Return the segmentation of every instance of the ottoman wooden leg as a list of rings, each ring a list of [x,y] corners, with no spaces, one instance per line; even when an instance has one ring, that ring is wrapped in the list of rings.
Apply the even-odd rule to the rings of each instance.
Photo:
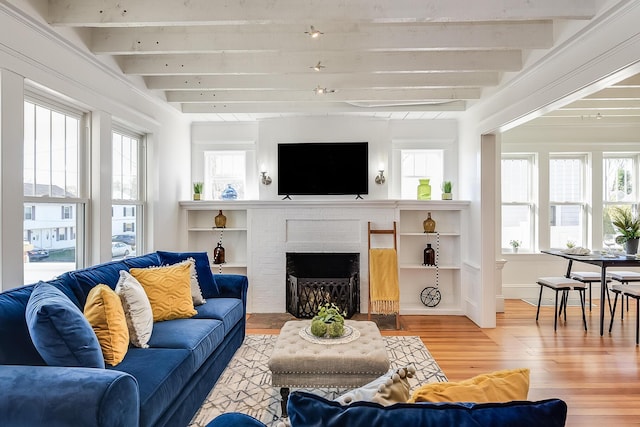
[[[282,417],[285,418],[288,416],[287,409],[287,405],[290,389],[287,387],[282,387],[280,390],[281,397],[282,399],[281,401]]]

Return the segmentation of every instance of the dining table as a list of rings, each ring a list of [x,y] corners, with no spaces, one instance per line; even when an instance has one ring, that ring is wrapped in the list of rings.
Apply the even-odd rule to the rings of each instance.
[[[600,320],[600,336],[603,336],[605,311],[604,308],[604,302],[607,295],[606,269],[612,267],[640,267],[640,259],[635,255],[631,255],[623,253],[609,252],[590,251],[584,254],[574,253],[570,250],[557,250],[551,249],[540,251],[545,254],[561,257],[568,260],[568,264],[565,277],[570,278],[573,261],[599,266],[601,270],[601,288],[599,322]]]

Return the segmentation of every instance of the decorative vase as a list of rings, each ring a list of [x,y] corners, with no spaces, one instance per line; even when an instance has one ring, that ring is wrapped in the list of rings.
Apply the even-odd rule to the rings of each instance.
[[[222,210],[219,210],[218,216],[217,214],[214,219],[215,227],[218,228],[225,228],[226,224],[226,217],[227,216],[223,215]]]
[[[624,247],[627,254],[631,255],[635,255],[638,251],[638,248],[640,240],[639,238],[628,239],[624,244]]]
[[[221,242],[219,242],[214,250],[214,258],[213,263],[216,264],[224,264],[225,262],[225,250],[223,246],[222,247]]]
[[[222,200],[233,200],[237,199],[238,196],[236,190],[230,185],[232,184],[228,184],[226,188],[222,191],[221,196]]]
[[[429,242],[423,252],[423,265],[427,266],[431,266],[435,265],[435,251],[432,247],[430,243]]]
[[[436,224],[435,220],[433,220],[431,216],[431,212],[428,212],[428,217],[423,222],[423,228],[425,233],[434,233]]]
[[[419,179],[420,184],[418,185],[417,190],[417,199],[420,200],[431,200],[431,190],[430,179]]]
[[[442,193],[442,200],[452,200],[452,193]]]

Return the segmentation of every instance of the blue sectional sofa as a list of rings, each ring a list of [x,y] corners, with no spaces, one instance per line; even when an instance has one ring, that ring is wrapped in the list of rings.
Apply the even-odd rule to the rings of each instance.
[[[244,340],[246,323],[247,277],[239,275],[212,274],[206,253],[181,253],[161,251],[65,273],[48,283],[59,289],[82,311],[90,289],[99,284],[105,284],[114,289],[122,270],[165,265],[190,257],[194,258],[202,293],[207,302],[196,307],[197,313],[194,317],[154,323],[148,348],[129,347],[123,361],[113,367],[98,368],[47,366],[32,341],[25,317],[25,310],[35,285],[24,286],[0,293],[0,389],[4,391],[0,404],[0,424],[7,426],[172,426],[186,426],[195,414],[232,357]]]

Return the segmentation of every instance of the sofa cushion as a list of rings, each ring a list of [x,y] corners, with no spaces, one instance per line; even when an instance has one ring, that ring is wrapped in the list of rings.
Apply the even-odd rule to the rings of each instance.
[[[86,297],[92,288],[99,284],[105,284],[114,290],[120,276],[119,271],[129,269],[123,261],[114,261],[100,264],[80,270],[74,271],[69,273],[77,282],[77,284],[81,290],[81,294],[77,295],[80,307],[83,308],[86,302]]]
[[[413,426],[445,426],[468,427],[491,426],[544,427],[560,427],[565,426],[567,407],[563,400],[553,399],[534,402],[522,401],[477,404],[471,403],[400,403],[385,407],[375,403],[365,402],[357,402],[347,406],[343,406],[336,402],[305,392],[295,391],[289,397],[287,408],[292,427],[340,427],[398,425]]]
[[[160,266],[160,260],[158,254],[154,252],[147,254],[134,257],[126,258],[123,261],[125,265],[129,268],[147,268],[153,266]]]
[[[121,300],[127,324],[131,344],[137,347],[143,348],[147,348],[153,329],[153,312],[148,298],[142,286],[129,272],[122,270],[120,273],[120,278],[115,290]]]
[[[131,374],[138,381],[140,400],[140,426],[153,426],[162,415],[164,411],[173,405],[187,383],[194,380],[192,376],[200,366],[194,365],[190,351],[183,349],[161,349],[153,348],[143,349],[131,347],[124,360],[117,367],[107,367],[113,369]]]
[[[106,285],[101,284],[94,287],[89,293],[86,304],[84,308],[84,314],[95,332],[102,351],[105,363],[114,366],[121,362],[124,358],[128,349],[129,343],[129,334],[125,315],[120,298],[111,288]]]
[[[133,268],[130,271],[131,275],[137,279],[143,287],[149,299],[152,309],[154,322],[190,317],[194,316],[197,312],[194,308],[190,288],[190,264],[183,264],[167,267]]]
[[[221,321],[210,319],[177,319],[169,321],[160,322],[155,325],[149,344],[150,348],[162,348],[185,349],[191,351],[196,366],[200,366],[215,350],[224,339],[225,335],[224,328]]]
[[[215,282],[212,274],[210,261],[206,252],[175,252],[157,251],[161,264],[174,264],[185,260],[192,257],[195,261],[196,270],[198,277],[198,281],[202,294],[205,299],[211,298],[219,295],[219,290]]]
[[[231,298],[210,298],[206,304],[196,307],[197,314],[193,317],[196,319],[214,319],[221,320],[224,325],[224,331],[225,335],[243,318],[244,314],[243,305],[241,299]]]
[[[474,402],[478,403],[495,402],[505,402],[515,400],[527,400],[529,388],[529,369],[521,368],[517,369],[503,370],[476,376],[470,379],[458,382],[446,382],[425,384],[413,392],[410,402]]]
[[[34,288],[28,301],[25,313],[28,329],[35,347],[42,358],[48,365],[103,368],[105,367],[101,349],[96,336],[91,326],[80,310],[67,296],[54,286],[45,282],[40,282]]]

